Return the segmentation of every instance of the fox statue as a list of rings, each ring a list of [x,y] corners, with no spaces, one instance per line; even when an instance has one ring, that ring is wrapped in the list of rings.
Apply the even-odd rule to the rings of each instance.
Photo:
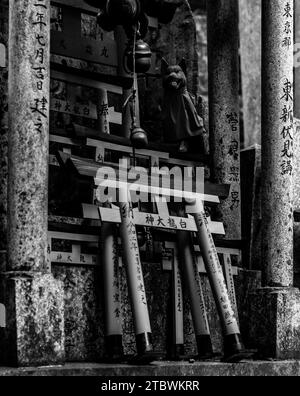
[[[203,152],[204,148],[203,135],[205,131],[204,126],[204,121],[197,112],[194,101],[187,89],[187,81],[185,72],[186,66],[184,58],[179,65],[171,66],[167,62],[163,57],[162,62],[162,73],[164,93],[163,108],[163,118],[164,142],[169,143],[178,143],[179,151],[183,153],[193,152],[196,146],[197,152]]]

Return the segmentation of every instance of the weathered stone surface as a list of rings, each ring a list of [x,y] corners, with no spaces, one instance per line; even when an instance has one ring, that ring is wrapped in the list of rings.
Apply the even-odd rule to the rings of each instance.
[[[300,123],[299,119],[295,119],[294,128],[294,154],[295,158],[294,163],[294,179],[293,183],[294,187],[294,209],[299,211],[300,207]],[[300,287],[300,223],[294,223],[294,272],[295,276],[294,281],[294,286]]]
[[[261,237],[262,239],[261,230],[261,157],[261,146],[255,145],[241,151],[241,175],[242,225],[242,236],[245,241],[245,251],[243,257],[243,267],[248,269],[257,270],[261,270]]]
[[[19,369],[5,368],[0,368],[0,376],[66,376],[83,377],[90,376],[97,377],[98,384],[101,377],[120,376],[131,377],[144,376],[148,378],[163,376],[163,377],[190,376],[194,376],[199,378],[207,376],[208,377],[222,376],[227,377],[242,377],[247,376],[251,377],[260,376],[279,376],[277,377],[291,376],[300,377],[300,361],[262,361],[244,362],[237,364],[226,364],[218,362],[197,362],[193,364],[182,362],[162,362],[154,363],[148,366],[138,366],[97,364],[85,363],[87,364],[78,363],[68,364],[62,367],[38,368],[25,368]]]
[[[8,273],[1,276],[0,298],[6,309],[6,328],[0,328],[1,358],[2,363],[20,366],[32,366],[58,364],[63,363],[65,358],[64,347],[64,311],[63,288],[61,283],[53,278],[51,274],[43,275],[25,275],[15,276],[12,274]]]
[[[240,269],[237,277],[235,280],[236,292],[239,317],[240,328],[244,343],[248,348],[251,344],[256,349],[255,340],[253,344],[249,335],[251,331],[252,323],[249,319],[249,307],[251,303],[252,295],[256,290],[261,288],[262,282],[261,271],[252,271]]]
[[[261,144],[261,0],[239,0],[240,38],[240,46],[241,68],[242,72],[241,77],[242,86],[243,108],[244,134],[244,147],[247,148],[255,144]]]
[[[240,184],[240,142],[239,67],[238,0],[219,1],[212,2],[208,2],[208,59],[209,81],[209,117],[210,139],[210,150],[212,158],[212,177],[214,182],[230,184],[230,193],[228,199],[224,200],[218,208],[218,219],[223,221],[226,233],[226,239],[241,240],[241,207]]]
[[[292,288],[262,288],[250,295],[249,304],[249,321],[251,325],[248,339],[252,342],[252,346],[258,347],[260,353],[264,358],[293,359],[300,359],[300,293],[298,289]]]
[[[300,4],[297,0],[295,3],[295,50],[296,54],[295,59],[295,116],[299,118],[300,118]]]
[[[264,285],[272,287],[289,287],[293,285],[293,179],[292,175],[293,169],[293,75],[293,45],[289,43],[288,38],[293,44],[293,2],[288,3],[284,0],[263,0],[262,69],[262,101],[263,105],[262,118],[262,232],[263,236],[262,247],[262,262],[264,266]],[[284,30],[289,25],[288,34]]]
[[[64,307],[65,329],[65,345],[66,361],[99,361],[104,354],[104,328],[103,301],[100,268],[93,268],[55,265],[52,265],[52,271],[55,278],[63,283]]]
[[[21,1],[11,0],[10,4],[9,77],[9,157],[8,210],[8,262],[9,270],[24,270],[39,271],[45,269],[45,261],[47,246],[47,230],[48,182],[49,108],[50,54],[50,0],[45,0],[36,4],[35,0]]]
[[[208,70],[207,47],[207,18],[206,13],[194,13],[194,18],[196,29],[196,53],[198,57],[198,62],[197,60],[198,65],[199,85],[197,91],[201,96],[208,97]]]
[[[161,264],[149,264],[143,263],[143,271],[151,326],[152,332],[154,350],[166,354],[170,345],[170,336],[172,329],[172,319],[170,313],[172,312],[171,303],[171,278],[170,273],[162,272]],[[130,299],[128,293],[127,281],[125,268],[122,268],[122,280],[121,284],[122,304],[123,328],[123,335],[124,353],[130,355],[136,353],[136,345]]]
[[[8,144],[8,85],[7,87],[8,79],[8,69],[7,68],[0,68],[0,251],[6,250],[6,245],[7,239],[6,235],[7,229],[7,174],[8,170],[7,165],[8,160],[7,156]],[[7,46],[8,36],[8,0],[3,0],[0,5],[0,43]],[[3,259],[0,256],[0,266]]]

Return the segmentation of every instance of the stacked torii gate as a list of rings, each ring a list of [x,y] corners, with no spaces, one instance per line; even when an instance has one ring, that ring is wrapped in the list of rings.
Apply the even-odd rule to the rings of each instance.
[[[50,0],[10,0],[9,5],[9,39],[7,44],[9,56],[9,167],[7,266],[5,272],[1,274],[1,301],[6,307],[6,327],[1,329],[1,358],[10,363],[21,365],[50,364],[64,362],[63,293],[63,286],[46,270],[47,230],[48,159],[50,52]],[[283,112],[286,105],[290,118],[293,113],[293,46],[287,43],[293,43],[293,2],[289,0],[263,0],[263,134],[262,138],[263,158],[263,227],[264,231],[263,258],[264,289],[258,291],[252,300],[254,307],[251,322],[252,329],[269,334],[256,340],[262,340],[262,350],[269,356],[281,358],[299,357],[300,345],[299,292],[293,288],[293,219],[292,194],[293,128],[291,118],[285,119]],[[230,166],[225,164],[229,152],[237,152],[236,139],[232,148],[228,146],[219,152],[223,138],[236,136],[236,120],[234,112],[238,112],[238,55],[237,12],[238,0],[209,0],[208,5],[208,32],[210,87],[210,125],[215,167],[215,178],[220,182],[230,171]],[[232,198],[237,199],[238,190],[232,189]],[[37,75],[37,66],[42,73],[43,79]],[[229,213],[225,203],[224,213]]]

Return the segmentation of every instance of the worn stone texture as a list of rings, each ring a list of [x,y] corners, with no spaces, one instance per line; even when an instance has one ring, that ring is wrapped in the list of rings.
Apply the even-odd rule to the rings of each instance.
[[[295,1],[295,55],[295,108],[295,116],[300,119],[300,3],[299,1]]]
[[[223,221],[227,239],[241,240],[241,206],[240,183],[240,127],[239,78],[239,58],[238,7],[238,0],[218,0],[208,3],[208,59],[209,81],[209,121],[210,147],[212,167],[212,178],[214,182],[230,184],[230,193],[228,198],[222,201],[217,210],[218,220]]]
[[[50,0],[43,1],[44,8],[33,0],[20,1],[11,0],[9,10],[9,28],[10,32],[9,49],[10,56],[9,63],[9,151],[8,215],[9,219],[8,236],[8,262],[9,270],[23,270],[40,271],[45,269],[45,260],[47,247],[48,183],[49,109],[50,53]],[[39,22],[38,14],[42,7],[42,21]],[[42,73],[43,78],[39,77]]]
[[[245,241],[245,249],[243,257],[243,267],[248,269],[257,270],[261,270],[262,266],[261,259],[261,240],[262,236],[261,231],[261,160],[261,146],[255,145],[241,151],[241,175],[242,225],[242,236]]]
[[[104,342],[104,311],[101,267],[93,268],[53,265],[52,270],[55,278],[61,281],[64,285],[65,323],[65,341],[66,361],[96,362],[101,360],[104,356],[105,347]],[[160,263],[143,263],[143,270],[153,338],[154,351],[161,352],[162,356],[169,356],[172,348],[172,326],[171,273],[162,271]],[[256,272],[241,271],[236,279],[238,303],[242,332],[247,344],[249,328],[249,321],[247,307],[249,296],[256,288],[261,286],[260,274]],[[136,344],[133,320],[127,284],[126,273],[123,265],[121,272],[121,307],[124,351],[126,355],[134,355],[136,351]],[[202,275],[202,283],[214,350],[220,354],[223,350],[223,341],[220,323],[207,276]],[[184,301],[184,315],[185,355],[197,355],[197,350],[187,290],[185,284],[183,289]]]
[[[32,274],[16,276],[11,273],[5,273],[1,275],[0,299],[6,308],[6,328],[0,328],[1,358],[1,362],[9,365],[26,366],[39,366],[64,363],[65,353],[64,343],[65,339],[64,332],[64,309],[63,288],[62,283],[54,279],[51,274],[32,275]]]
[[[286,0],[263,0],[262,65],[262,101],[263,105],[262,124],[262,231],[263,235],[262,248],[262,260],[264,267],[264,285],[272,287],[289,287],[293,285],[293,179],[292,174],[293,158],[293,45],[286,46],[282,44],[287,36],[284,29],[286,23],[290,23],[290,31],[289,36],[293,44],[293,3],[290,2],[289,16],[285,16]],[[288,111],[287,118],[283,117],[285,107]]]
[[[198,58],[198,65],[199,85],[197,89],[199,95],[203,96],[208,98],[208,70],[207,47],[207,18],[206,13],[196,12],[194,14],[194,18],[196,30],[196,51]]]
[[[253,293],[262,286],[262,277],[261,271],[255,271],[240,269],[237,277],[235,280],[236,293],[239,316],[239,320],[240,328],[244,343],[246,347],[252,347],[256,348],[255,342],[251,340],[250,334],[252,327],[252,322],[250,321],[249,310]]]
[[[300,123],[299,119],[295,119],[294,126],[294,154],[295,158],[294,165],[294,179],[293,183],[294,187],[294,209],[299,211],[300,207]],[[294,286],[300,287],[300,223],[295,222],[294,225],[294,272],[295,276],[294,281]]]
[[[65,328],[65,345],[66,361],[98,361],[104,354],[104,327],[103,302],[101,283],[100,268],[94,268],[54,265],[52,265],[52,270],[53,276],[63,284],[64,306]]]
[[[231,364],[216,362],[196,362],[192,364],[185,362],[156,362],[146,366],[139,366],[119,364],[106,364],[78,363],[68,364],[62,367],[50,367],[13,369],[5,367],[0,369],[0,376],[6,377],[9,376],[48,376],[97,377],[97,382],[100,378],[111,377],[112,382],[114,377],[132,377],[143,376],[148,378],[163,377],[193,377],[201,379],[201,377],[246,377],[244,376],[254,377],[258,376],[267,377],[271,376],[278,377],[291,376],[300,377],[300,362],[295,360],[287,361],[254,361],[242,362],[238,364]]]
[[[7,68],[0,68],[0,252],[6,250],[7,238],[6,234],[7,230],[7,184],[8,160],[7,156],[8,146],[8,69]],[[0,43],[5,45],[7,48],[8,36],[8,0],[2,0],[0,6]],[[3,262],[3,258],[0,257],[0,267]]]
[[[256,144],[261,144],[261,0],[241,0],[239,3],[240,48],[242,93],[243,105],[244,139],[244,147],[247,148]]]
[[[262,288],[250,295],[249,304],[249,321],[251,324],[249,335],[249,339],[254,347],[258,348],[260,355],[265,358],[290,359],[300,359],[300,294],[299,289],[293,288]]]

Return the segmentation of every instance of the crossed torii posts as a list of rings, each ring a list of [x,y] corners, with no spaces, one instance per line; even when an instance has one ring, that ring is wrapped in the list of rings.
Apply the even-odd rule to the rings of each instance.
[[[114,297],[119,294],[119,285],[116,281],[119,262],[117,257],[115,229],[112,224],[119,224],[123,250],[123,256],[126,267],[135,327],[138,356],[142,361],[154,359],[150,322],[136,227],[138,225],[157,228],[165,228],[167,222],[170,229],[177,230],[177,240],[179,248],[179,259],[182,263],[183,273],[188,285],[192,314],[196,337],[199,359],[213,357],[213,349],[201,282],[193,248],[191,233],[196,232],[198,241],[222,325],[224,337],[224,355],[226,360],[230,361],[239,360],[245,357],[245,353],[236,316],[234,307],[230,298],[215,244],[211,232],[222,233],[222,224],[212,222],[206,215],[203,203],[203,196],[196,194],[190,194],[185,203],[185,213],[180,216],[169,216],[166,200],[157,198],[158,214],[140,212],[132,206],[129,188],[120,186],[119,191],[119,204],[110,208],[84,205],[84,218],[99,218],[102,223],[102,252],[105,282],[107,341],[112,356],[119,351],[122,344],[122,329],[120,317],[120,301]],[[174,266],[173,274],[175,283],[180,279],[178,266]],[[176,321],[176,309],[175,307],[175,334],[181,334],[176,329],[180,322]],[[183,342],[181,336],[174,343],[180,346]]]
[[[145,213],[133,208],[129,184],[107,179],[97,180],[98,170],[105,165],[92,161],[60,153],[60,162],[66,165],[70,162],[71,168],[75,169],[81,176],[93,177],[96,188],[114,188],[118,190],[119,198],[118,202],[107,207],[83,204],[84,218],[100,220],[102,224],[101,238],[102,244],[102,262],[104,271],[106,326],[106,338],[108,354],[111,358],[121,358],[122,352],[122,327],[118,276],[119,266],[116,230],[115,224],[119,224],[123,253],[123,257],[126,268],[136,335],[137,353],[137,359],[142,362],[153,361],[157,356],[152,345],[152,335],[136,226],[143,226],[176,230],[180,255],[179,259],[182,263],[183,272],[188,284],[199,358],[205,358],[213,356],[213,351],[206,309],[204,302],[200,278],[195,259],[194,248],[191,237],[194,232],[196,235],[219,315],[223,331],[224,345],[224,361],[238,361],[249,356],[249,352],[245,351],[241,338],[239,326],[235,312],[235,308],[230,297],[216,247],[211,233],[225,234],[223,224],[211,221],[206,214],[203,201],[219,204],[219,196],[202,193],[186,192],[149,186],[145,186],[147,192],[155,197],[158,213]],[[168,211],[166,201],[167,196],[184,197],[184,205],[179,216],[171,216]],[[138,189],[144,189],[140,184]]]

